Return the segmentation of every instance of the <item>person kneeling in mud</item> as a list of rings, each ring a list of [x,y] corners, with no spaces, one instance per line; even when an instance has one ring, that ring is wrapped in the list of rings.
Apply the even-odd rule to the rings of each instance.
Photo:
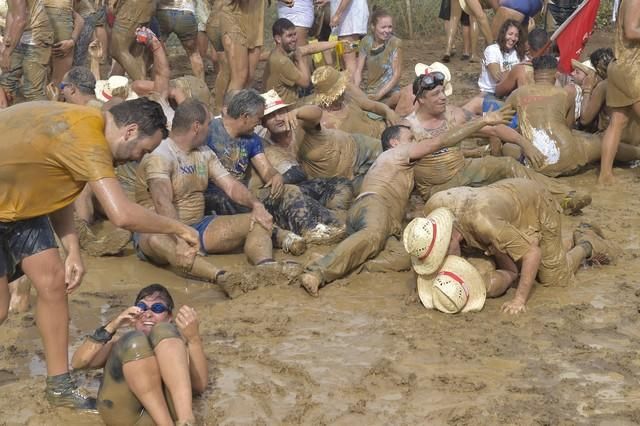
[[[174,316],[174,302],[168,290],[160,284],[152,284],[142,289],[135,298],[134,306],[126,308],[119,316],[93,331],[71,357],[73,369],[104,368],[104,376],[98,392],[97,407],[103,421],[108,425],[156,424],[161,425],[191,425],[195,423],[192,405],[192,395],[204,392],[208,382],[208,368],[199,330],[199,322],[196,310],[184,304]],[[135,329],[116,337],[118,331],[129,326]]]
[[[583,224],[574,232],[572,240],[562,238],[560,209],[549,191],[541,184],[535,181],[518,178],[503,180],[485,187],[474,188],[460,187],[439,192],[431,197],[424,208],[427,221],[422,220],[419,227],[416,222],[409,224],[404,234],[405,249],[412,257],[413,268],[420,275],[430,275],[440,268],[447,254],[461,256],[461,246],[479,250],[494,257],[501,270],[520,272],[514,299],[502,306],[503,312],[514,314],[527,311],[525,306],[536,278],[544,286],[556,285],[563,286],[568,284],[584,259],[594,264],[607,264],[612,261],[615,254],[614,248],[604,240],[600,231],[594,226]],[[517,276],[513,274],[511,279],[502,280],[499,286],[487,289],[488,297],[497,297],[505,293]]]
[[[145,156],[137,170],[136,199],[143,206],[155,210],[158,214],[176,219],[198,230],[201,249],[207,253],[228,253],[244,246],[244,250],[250,262],[255,265],[274,265],[272,249],[272,217],[246,187],[230,175],[213,152],[205,144],[211,117],[204,104],[195,100],[187,100],[177,107],[170,135],[151,153]],[[156,234],[134,234],[134,245],[140,258],[159,265],[170,264],[197,278],[223,284],[231,276],[225,276],[225,272],[198,256],[189,258],[183,257],[183,242],[174,238]],[[205,215],[204,192],[211,181],[234,201],[251,209],[250,213],[225,216]]]
[[[310,295],[317,296],[320,286],[344,276],[354,270],[368,260],[378,255],[384,248],[388,238],[392,236],[399,236],[406,209],[414,184],[413,168],[416,161],[436,151],[456,144],[485,126],[508,122],[513,116],[512,109],[491,112],[485,116],[459,127],[455,127],[443,134],[414,143],[413,131],[407,126],[392,126],[383,132],[382,145],[384,151],[373,164],[364,178],[360,193],[348,212],[347,229],[349,236],[325,256],[307,266],[305,272],[299,279],[301,284]]]

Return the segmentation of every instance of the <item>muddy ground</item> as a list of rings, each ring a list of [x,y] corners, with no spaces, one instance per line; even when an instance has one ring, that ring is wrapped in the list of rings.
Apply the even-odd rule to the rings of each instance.
[[[179,305],[186,303],[197,308],[210,365],[211,383],[205,395],[194,400],[198,418],[204,424],[398,424],[513,425],[548,424],[631,425],[640,423],[640,261],[640,217],[640,175],[636,168],[616,169],[621,184],[616,188],[600,189],[595,186],[596,169],[563,180],[591,192],[594,202],[580,217],[567,217],[564,224],[566,232],[581,221],[596,223],[625,250],[616,265],[579,270],[575,284],[565,288],[535,288],[525,314],[513,317],[500,313],[500,305],[513,295],[488,301],[481,313],[450,316],[426,310],[420,305],[404,303],[414,284],[410,273],[353,275],[323,288],[319,299],[310,298],[301,288],[283,285],[261,289],[231,301],[215,286],[187,280],[138,260],[130,247],[122,258],[86,258],[88,273],[81,288],[70,298],[72,352],[87,334],[131,304],[139,287],[156,281],[169,287]],[[45,371],[41,345],[32,313],[12,315],[0,329],[0,424],[100,424],[98,415],[78,414],[66,409],[50,409],[43,397]],[[460,62],[456,57],[453,61],[455,103],[472,94],[479,66]],[[439,38],[410,43],[405,81],[411,80],[409,64],[418,61],[429,63],[439,58],[444,39]],[[100,374],[79,372],[76,377],[90,391],[96,393]],[[241,255],[216,257],[211,259],[237,269],[247,266]],[[613,43],[611,34],[595,34],[585,52]],[[301,259],[305,260],[327,248],[314,248]]]

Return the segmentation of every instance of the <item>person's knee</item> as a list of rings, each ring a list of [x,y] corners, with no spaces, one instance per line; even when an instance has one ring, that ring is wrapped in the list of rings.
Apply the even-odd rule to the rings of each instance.
[[[29,277],[33,282],[38,294],[38,300],[50,300],[66,298],[66,292],[65,273],[63,265],[60,261],[54,264],[49,266],[46,271],[41,271],[35,275],[30,275]]]
[[[178,330],[174,324],[169,322],[163,322],[155,324],[148,336],[148,341],[153,349],[155,350],[162,341],[168,339],[178,339],[181,343],[182,341],[180,334]]]

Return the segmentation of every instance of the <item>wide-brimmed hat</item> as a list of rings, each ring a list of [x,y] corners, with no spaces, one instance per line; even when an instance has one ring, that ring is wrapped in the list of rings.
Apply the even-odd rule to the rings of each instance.
[[[443,207],[434,210],[426,218],[415,218],[408,224],[403,233],[403,241],[405,249],[411,256],[412,265],[415,272],[420,275],[431,274],[438,270],[442,263],[447,253],[450,244],[452,231],[453,227],[454,217],[451,211]]]
[[[323,66],[316,69],[311,76],[311,80],[314,86],[314,90],[313,103],[322,106],[329,106],[339,98],[344,92],[347,86],[348,80],[346,72],[341,72],[330,66]]]
[[[424,306],[430,309],[436,309],[442,312],[452,314],[462,312],[480,311],[483,307],[486,299],[486,284],[482,276],[476,268],[466,260],[458,256],[448,255],[438,273],[434,275],[418,277],[418,294]]]
[[[122,98],[126,100],[130,100],[138,98],[138,95],[132,90],[128,78],[124,76],[112,76],[107,80],[100,80],[96,81],[95,92],[96,98],[101,101],[106,102],[112,99],[114,96]]]
[[[446,96],[450,96],[453,92],[453,88],[451,82],[451,72],[447,66],[439,62],[435,62],[430,65],[419,63],[415,65],[414,70],[417,77],[428,74],[434,72],[441,72],[445,77],[444,88],[444,92]]]
[[[265,116],[274,112],[280,109],[288,107],[291,104],[286,104],[280,97],[276,91],[273,89],[261,95],[265,101],[265,107],[264,114]]]
[[[595,67],[592,64],[590,60],[582,61],[584,62],[579,62],[578,60],[572,59],[571,62],[573,68],[576,69],[576,68],[580,70],[586,74],[595,73],[596,71]]]
[[[194,76],[187,75],[171,80],[170,85],[183,91],[186,97],[195,99],[203,103],[208,106],[211,104],[211,94],[205,82],[201,79]]]

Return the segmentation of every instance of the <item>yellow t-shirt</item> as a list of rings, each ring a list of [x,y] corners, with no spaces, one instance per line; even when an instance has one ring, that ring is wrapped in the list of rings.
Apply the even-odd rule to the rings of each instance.
[[[102,114],[94,108],[75,105],[43,101],[23,103],[0,112],[0,134],[2,138],[0,145],[0,221],[9,222],[27,219],[52,213],[72,203],[89,181],[115,177],[112,155],[103,133],[104,125]]]

